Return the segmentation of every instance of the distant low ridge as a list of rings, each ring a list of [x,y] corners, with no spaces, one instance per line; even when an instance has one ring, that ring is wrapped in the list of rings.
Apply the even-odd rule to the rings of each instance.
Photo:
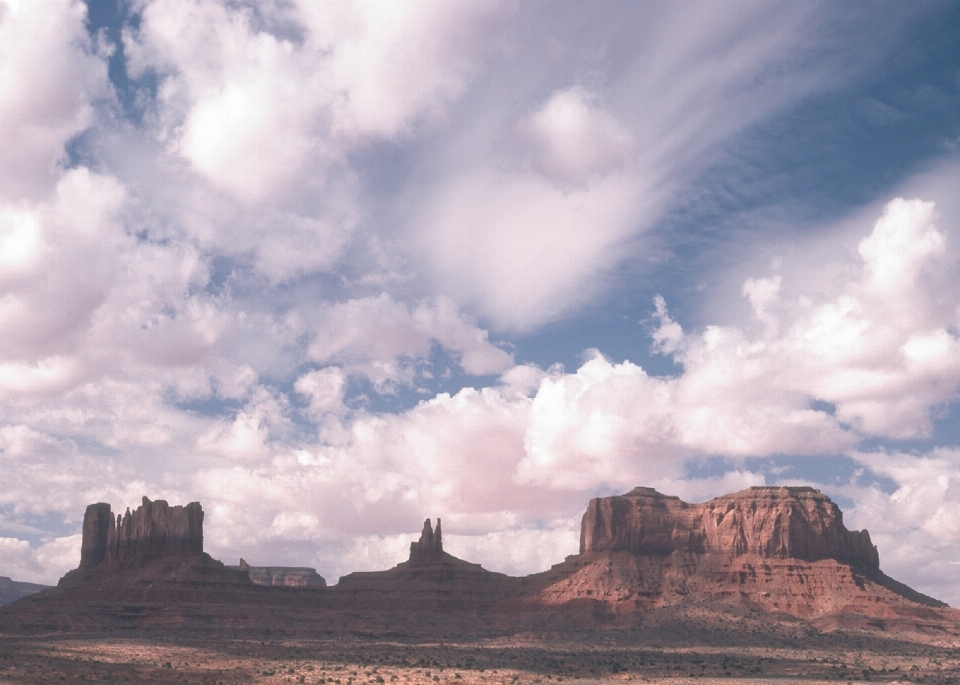
[[[13,602],[21,598],[41,591],[49,588],[49,586],[38,584],[18,581],[14,581],[8,577],[0,576],[0,606]]]
[[[246,573],[255,584],[271,587],[312,587],[319,588],[326,587],[326,580],[317,573],[316,569],[308,567],[260,566],[252,566],[241,557],[239,565],[230,567]]]

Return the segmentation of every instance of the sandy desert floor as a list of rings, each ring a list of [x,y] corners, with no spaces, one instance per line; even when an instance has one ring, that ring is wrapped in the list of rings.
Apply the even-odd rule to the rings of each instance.
[[[781,683],[960,683],[960,649],[910,643],[853,649],[742,647],[634,647],[622,644],[547,643],[520,639],[466,642],[407,643],[356,639],[313,641],[235,639],[180,639],[166,635],[127,637],[0,636],[0,683],[193,683],[207,685],[245,683],[319,683],[334,685],[592,685],[596,683],[696,683],[700,684]]]

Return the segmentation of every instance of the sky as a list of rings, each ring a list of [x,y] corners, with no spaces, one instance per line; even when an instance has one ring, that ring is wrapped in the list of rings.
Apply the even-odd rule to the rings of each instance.
[[[755,485],[814,485],[841,505],[848,528],[869,530],[887,574],[960,607],[960,8],[953,2],[656,2],[196,0],[0,0],[0,575],[49,584],[78,563],[83,510],[92,501],[136,508],[142,496],[204,505],[206,550],[226,563],[314,566],[331,583],[350,571],[388,568],[403,560],[425,517],[442,517],[447,552],[516,576],[541,570],[578,551],[580,517],[590,499],[646,485],[695,503]]]

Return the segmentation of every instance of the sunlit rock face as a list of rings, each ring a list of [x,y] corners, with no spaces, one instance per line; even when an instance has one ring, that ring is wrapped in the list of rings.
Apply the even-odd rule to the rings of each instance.
[[[831,559],[865,570],[879,570],[878,554],[867,531],[848,531],[844,525],[841,510],[825,495],[811,487],[757,487],[717,498],[702,504],[689,504],[674,496],[663,495],[653,489],[639,487],[624,495],[592,499],[582,519],[580,552],[623,551],[646,555],[668,555],[674,552],[715,555],[732,559],[746,554],[765,559],[795,559],[809,562]]]
[[[326,587],[326,581],[314,568],[306,567],[260,566],[252,566],[241,558],[239,566],[230,568],[236,568],[241,571],[246,572],[252,582],[258,585],[273,587],[299,587],[322,588]]]
[[[164,557],[203,553],[203,535],[202,528],[204,513],[198,501],[182,506],[169,506],[165,500],[152,501],[143,496],[142,505],[132,512],[128,508],[124,515],[114,515],[108,503],[96,503],[88,506],[84,515],[80,570],[102,565],[117,566],[136,566]]]
[[[844,526],[841,511],[826,495],[810,487],[756,487],[693,505],[649,488],[640,487],[622,495],[591,500],[582,519],[580,554],[569,558],[549,571],[539,599],[548,604],[563,604],[577,600],[599,601],[620,611],[647,610],[663,606],[726,603],[811,617],[845,614],[887,616],[913,611],[914,606],[941,607],[945,604],[915,591],[881,572],[878,555],[867,531],[850,531]]]

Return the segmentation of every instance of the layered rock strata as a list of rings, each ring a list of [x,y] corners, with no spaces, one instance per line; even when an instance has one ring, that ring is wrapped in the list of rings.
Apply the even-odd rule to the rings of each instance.
[[[582,519],[580,553],[543,575],[544,585],[539,597],[549,605],[585,599],[597,600],[625,611],[694,602],[732,602],[804,616],[820,616],[843,611],[873,615],[896,613],[906,602],[941,608],[945,604],[915,591],[881,573],[878,554],[867,532],[846,529],[839,508],[827,496],[810,487],[756,487],[699,504],[691,504],[648,488],[637,488],[623,495],[591,500]]]
[[[867,531],[849,531],[844,527],[842,513],[836,504],[818,490],[808,487],[754,487],[739,493],[723,496],[702,504],[689,504],[674,496],[665,496],[650,488],[637,488],[623,495],[591,500],[582,519],[580,552],[622,551],[646,555],[668,555],[674,552],[718,555],[732,559],[747,554],[766,559],[796,559],[810,562],[831,559],[865,570],[879,570],[879,557]]]
[[[93,503],[87,507],[83,521],[80,569],[86,569],[102,565],[113,566],[125,566],[140,565],[161,557],[203,553],[203,511],[201,505],[197,502],[171,507],[163,500],[152,501],[143,496],[141,506],[132,512],[128,508],[124,514],[114,516],[109,503]]]
[[[250,565],[241,557],[239,566],[229,568],[236,568],[241,571],[246,572],[252,582],[258,585],[273,587],[301,587],[322,588],[326,587],[326,581],[314,568],[304,567],[283,567],[279,566],[261,567]]]
[[[188,602],[248,601],[251,590],[264,589],[256,587],[245,573],[227,567],[203,552],[203,511],[199,503],[195,502],[182,506],[171,506],[164,500],[151,501],[144,496],[141,506],[116,517],[107,503],[96,503],[87,507],[84,518],[80,565],[62,577],[55,588],[40,595],[53,603],[72,604],[75,608],[91,602],[148,602],[158,607]],[[33,597],[22,600],[32,604]]]

